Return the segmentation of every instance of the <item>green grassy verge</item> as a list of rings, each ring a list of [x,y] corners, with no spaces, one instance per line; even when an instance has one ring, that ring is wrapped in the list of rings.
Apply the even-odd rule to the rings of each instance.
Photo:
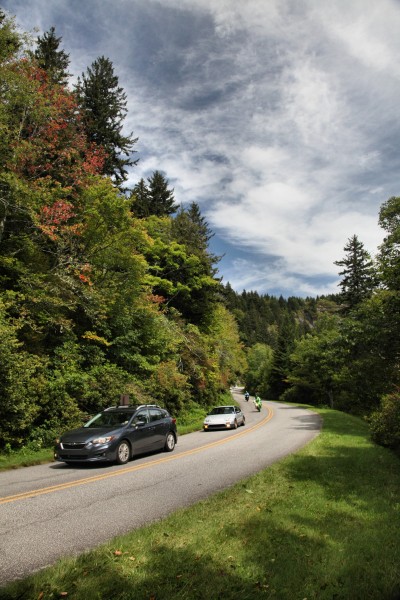
[[[396,456],[369,441],[367,428],[361,420],[329,409],[323,409],[324,427],[321,435],[299,452],[225,491],[150,526],[130,533],[76,558],[62,560],[52,567],[0,590],[0,600],[60,598],[65,592],[70,599],[156,600],[237,599],[272,598],[282,600],[394,600],[400,593],[400,461]]]
[[[50,462],[53,460],[53,448],[44,448],[37,450],[22,448],[23,449],[0,454],[0,471],[8,470]]]

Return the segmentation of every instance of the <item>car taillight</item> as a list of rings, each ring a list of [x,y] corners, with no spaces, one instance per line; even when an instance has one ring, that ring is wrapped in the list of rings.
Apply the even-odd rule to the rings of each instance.
[[[172,418],[172,423],[175,424],[176,424],[176,418]]]

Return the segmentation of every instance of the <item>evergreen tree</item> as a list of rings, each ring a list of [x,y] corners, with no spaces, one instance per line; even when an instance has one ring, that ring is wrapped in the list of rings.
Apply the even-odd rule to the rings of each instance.
[[[283,313],[281,321],[279,325],[279,332],[277,340],[277,346],[274,351],[274,355],[272,363],[271,373],[269,381],[271,397],[278,398],[283,394],[288,387],[287,374],[288,376],[290,361],[290,355],[293,350],[296,338],[298,337],[296,323],[293,314],[287,313]]]
[[[145,218],[150,216],[150,200],[149,191],[143,178],[139,179],[141,180],[134,186],[130,199],[131,201],[131,211],[136,217],[141,218]]]
[[[342,291],[341,294],[343,301],[347,309],[351,309],[359,305],[361,301],[370,296],[376,284],[376,279],[373,266],[373,263],[369,254],[365,249],[363,244],[355,234],[353,237],[349,238],[348,242],[344,249],[347,254],[341,261],[335,261],[335,264],[344,268],[338,275],[343,276],[339,285]]]
[[[152,176],[148,178],[148,187],[150,206],[150,214],[157,216],[169,216],[176,212],[178,206],[173,202],[175,201],[174,194],[174,190],[169,188],[169,182],[160,171],[157,170],[153,172]]]
[[[59,46],[62,38],[55,35],[55,28],[51,27],[49,31],[42,36],[37,38],[37,48],[34,54],[40,68],[44,69],[48,74],[50,81],[55,84],[66,85],[68,78],[70,74],[67,71],[70,62],[68,54],[63,50],[59,50]]]
[[[76,86],[76,91],[83,118],[84,127],[90,141],[104,148],[107,154],[103,169],[103,174],[111,176],[119,186],[127,179],[127,172],[126,168],[136,164],[137,160],[133,161],[131,157],[132,149],[137,140],[130,135],[126,136],[122,134],[123,121],[127,112],[126,106],[127,102],[126,95],[119,85],[118,77],[114,74],[113,63],[102,55],[92,63],[91,67],[87,68],[86,74],[82,73],[82,78],[78,78],[78,82]]]
[[[188,209],[181,208],[172,223],[172,228],[173,234],[178,242],[185,245],[189,250],[192,253],[203,258],[205,264],[211,265],[218,262],[219,258],[209,252],[208,246],[210,240],[214,235],[205,219],[201,214],[200,208],[197,203],[192,202]]]

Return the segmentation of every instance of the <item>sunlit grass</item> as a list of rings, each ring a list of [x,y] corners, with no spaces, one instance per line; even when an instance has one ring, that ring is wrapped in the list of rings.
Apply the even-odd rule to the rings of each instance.
[[[68,592],[68,598],[76,600],[103,599],[127,600],[138,599],[234,599],[275,598],[281,600],[339,600],[394,600],[400,592],[400,461],[394,454],[370,443],[365,423],[355,418],[327,409],[320,411],[324,419],[323,433],[301,451],[227,490],[148,527],[129,533],[77,558],[59,561],[55,566],[0,591],[1,600],[59,598],[62,592]]]
[[[20,467],[37,465],[49,462],[53,460],[53,449],[49,448],[43,448],[39,450],[34,450],[23,448],[23,449],[0,454],[0,471],[19,468]]]

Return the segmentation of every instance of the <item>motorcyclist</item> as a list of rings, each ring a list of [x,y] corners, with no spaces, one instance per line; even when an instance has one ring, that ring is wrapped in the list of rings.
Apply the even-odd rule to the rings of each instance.
[[[250,395],[248,391],[246,391],[244,395],[246,401],[248,402],[249,400]]]
[[[259,398],[257,391],[255,394],[254,404],[256,408],[259,412],[261,411],[262,403],[260,396]]]

